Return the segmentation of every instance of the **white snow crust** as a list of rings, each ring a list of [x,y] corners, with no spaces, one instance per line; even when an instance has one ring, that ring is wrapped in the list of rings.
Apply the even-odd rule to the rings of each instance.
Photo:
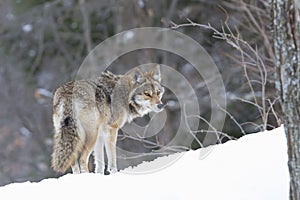
[[[287,162],[287,146],[283,126],[273,130],[247,135],[235,141],[230,141],[224,144],[211,146],[203,149],[162,157],[150,162],[145,162],[133,168],[128,168],[113,175],[105,176],[98,174],[82,174],[78,175],[68,174],[57,179],[53,178],[45,179],[40,182],[36,183],[27,182],[23,183],[13,183],[0,188],[0,199],[31,199],[29,200],[42,199],[88,199],[86,198],[110,200],[114,199],[123,200],[161,200],[263,200],[288,200],[289,184],[289,176]],[[157,165],[164,166],[162,169],[152,173],[148,173],[152,167]]]

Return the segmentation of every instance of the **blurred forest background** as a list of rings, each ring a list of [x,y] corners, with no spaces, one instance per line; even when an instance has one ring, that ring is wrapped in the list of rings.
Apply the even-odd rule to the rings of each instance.
[[[271,129],[278,126],[280,113],[278,109],[276,94],[274,84],[274,56],[272,42],[270,5],[267,0],[128,0],[121,1],[112,0],[1,0],[0,5],[0,99],[0,185],[16,182],[27,181],[37,181],[47,177],[60,176],[51,170],[50,163],[53,142],[52,107],[52,94],[59,85],[75,78],[76,73],[83,60],[96,45],[113,35],[129,29],[149,26],[172,28],[191,37],[206,49],[220,70],[226,89],[227,99],[226,122],[218,141],[219,143],[251,133],[266,129]],[[202,118],[209,118],[210,112],[209,94],[203,82],[194,79],[192,67],[186,60],[167,52],[149,49],[133,52],[123,56],[112,64],[115,72],[149,62],[160,63],[173,67],[188,79],[197,93]],[[172,118],[168,120],[162,133],[147,141],[120,136],[118,145],[139,152],[151,152],[169,141],[165,134],[170,134],[176,129],[180,114],[180,108],[175,104],[167,109]],[[213,134],[203,131],[195,134],[196,140],[189,148],[199,148],[205,134]],[[170,94],[166,93],[163,101],[168,101],[174,97]],[[127,163],[131,165],[141,162],[141,158]],[[207,129],[207,124],[203,123],[199,129]],[[210,25],[212,27],[203,27],[199,24]]]

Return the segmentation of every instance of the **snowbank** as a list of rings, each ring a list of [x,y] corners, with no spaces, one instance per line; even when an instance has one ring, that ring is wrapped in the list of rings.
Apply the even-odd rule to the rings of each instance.
[[[289,177],[287,163],[287,149],[285,136],[283,130],[283,126],[274,130],[245,136],[236,141],[231,141],[221,145],[213,146],[209,148],[183,153],[181,157],[173,164],[155,173],[136,175],[132,175],[131,170],[143,171],[154,165],[161,165],[162,162],[166,162],[178,155],[160,158],[148,163],[144,163],[135,168],[126,170],[110,176],[104,176],[97,174],[66,175],[58,179],[50,178],[37,183],[32,183],[28,182],[11,184],[0,188],[0,198],[19,199],[83,199],[89,197],[97,199],[128,199],[132,200],[137,199],[152,199],[191,200],[191,199],[218,200],[288,200],[289,182]]]

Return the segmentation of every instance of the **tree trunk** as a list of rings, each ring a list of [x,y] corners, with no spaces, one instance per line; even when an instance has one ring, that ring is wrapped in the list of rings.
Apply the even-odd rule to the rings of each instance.
[[[300,200],[300,22],[299,9],[300,7],[299,0],[273,0],[272,9],[273,17],[274,39],[274,46],[276,58],[276,87],[280,96],[286,135],[287,137],[289,162],[288,163],[290,175],[290,200]]]

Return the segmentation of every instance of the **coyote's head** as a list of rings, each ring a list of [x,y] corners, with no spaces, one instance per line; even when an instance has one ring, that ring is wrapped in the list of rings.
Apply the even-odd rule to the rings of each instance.
[[[143,72],[138,68],[134,69],[130,74],[132,79],[133,89],[130,96],[130,105],[132,110],[133,108],[135,112],[141,116],[142,116],[152,111],[159,112],[163,110],[164,106],[161,100],[164,92],[164,88],[160,85],[161,80],[160,65],[156,65],[152,70],[147,72]]]

